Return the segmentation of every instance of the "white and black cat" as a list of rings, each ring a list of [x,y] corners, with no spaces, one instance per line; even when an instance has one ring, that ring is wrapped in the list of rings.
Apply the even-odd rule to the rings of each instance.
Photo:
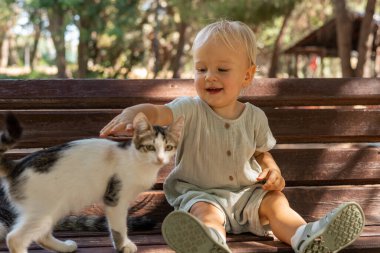
[[[134,135],[131,142],[118,142],[97,138],[80,140],[49,148],[36,152],[20,160],[15,161],[7,159],[3,156],[4,152],[13,146],[22,134],[22,129],[17,119],[12,113],[7,113],[6,118],[6,126],[0,137],[0,176],[3,182],[3,187],[16,214],[11,210],[3,210],[3,215],[14,216],[14,223],[6,239],[8,247],[11,253],[26,253],[28,247],[32,241],[47,249],[62,252],[74,252],[77,248],[76,243],[70,240],[63,242],[53,237],[52,232],[54,225],[67,214],[81,210],[85,206],[98,202],[103,202],[105,207],[105,213],[113,243],[118,252],[126,253],[136,252],[137,247],[127,236],[126,218],[129,203],[140,193],[150,188],[155,181],[158,170],[169,161],[175,153],[180,137],[184,122],[182,117],[167,128],[156,126],[151,126],[144,114],[140,113],[133,119]],[[8,224],[0,224],[0,233],[5,230]]]

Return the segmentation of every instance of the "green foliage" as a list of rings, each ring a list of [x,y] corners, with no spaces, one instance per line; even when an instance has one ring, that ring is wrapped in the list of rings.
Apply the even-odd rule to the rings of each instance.
[[[153,72],[157,71],[154,76],[163,77],[170,77],[170,71],[176,71],[173,66],[177,64],[188,70],[191,63],[191,44],[197,31],[206,24],[220,19],[239,20],[248,24],[256,33],[260,50],[260,55],[264,55],[268,59],[286,14],[292,12],[281,46],[285,48],[292,44],[312,30],[320,26],[333,15],[330,0],[270,0],[266,1],[260,0],[109,0],[0,0],[0,38],[11,30],[9,26],[15,25],[19,13],[28,14],[29,19],[28,28],[42,29],[41,45],[47,47],[51,45],[46,38],[50,39],[52,33],[47,16],[53,12],[64,13],[64,21],[56,35],[61,36],[62,42],[63,31],[70,35],[69,28],[76,27],[79,31],[81,48],[79,57],[75,60],[76,50],[66,51],[66,58],[70,57],[70,62],[74,62],[73,67],[67,62],[68,68],[73,74],[79,69],[78,64],[80,58],[90,66],[86,77],[117,78],[126,78],[132,69],[141,67],[147,70],[150,78]],[[32,35],[25,36],[23,42],[18,42],[23,35],[16,35],[14,44],[19,57],[18,61],[23,63],[24,46],[33,41]],[[56,62],[50,57],[53,50],[49,48],[38,52],[39,65],[43,64],[52,65]],[[349,7],[359,12],[364,10],[366,1],[358,0],[347,0]]]
[[[209,8],[213,9],[214,17],[215,19],[222,18],[233,20],[237,20],[253,25],[259,25],[269,21],[273,21],[277,17],[285,14],[294,8],[297,3],[302,0],[273,0],[269,1],[255,0],[237,0],[233,1],[225,0],[219,0],[217,1],[210,1]]]
[[[47,79],[54,78],[54,75],[50,75],[36,71],[32,71],[31,73],[27,74],[23,74],[15,76],[14,75],[10,75],[0,74],[0,79]]]
[[[76,14],[80,17],[77,23],[81,33],[81,41],[87,44],[89,50],[88,55],[89,59],[100,73],[104,73],[106,77],[114,77],[121,68],[132,68],[133,57],[132,53],[139,51],[143,52],[139,45],[143,45],[141,30],[139,22],[139,18],[141,14],[138,9],[138,5],[139,1],[135,0],[106,0],[102,1],[84,0],[78,8]],[[91,7],[85,9],[84,5]],[[124,59],[124,62],[120,62],[120,59]]]
[[[8,21],[12,14],[12,11],[9,4],[5,1],[0,1],[0,10],[1,8],[0,15],[0,27],[4,22]]]

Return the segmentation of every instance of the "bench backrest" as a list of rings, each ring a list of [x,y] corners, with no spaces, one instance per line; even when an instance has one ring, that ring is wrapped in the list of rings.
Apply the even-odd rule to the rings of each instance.
[[[380,200],[380,110],[380,79],[346,78],[348,79],[257,79],[254,85],[244,92],[241,101],[250,102],[262,108],[267,114],[272,131],[278,142],[277,147],[272,152],[277,162],[281,167],[288,186],[285,193],[296,210],[309,220],[315,219],[326,211],[336,206],[336,202],[354,200],[362,204],[366,212],[368,224],[380,224]],[[180,96],[196,96],[192,80],[173,79],[169,80],[5,80],[0,80],[0,122],[3,122],[4,111],[13,110],[22,123],[25,130],[23,138],[16,149],[7,155],[17,158],[29,153],[31,148],[42,148],[66,142],[71,140],[98,136],[99,130],[125,107],[141,103],[151,103],[164,104]],[[161,190],[164,179],[171,169],[171,165],[162,169],[154,189]]]

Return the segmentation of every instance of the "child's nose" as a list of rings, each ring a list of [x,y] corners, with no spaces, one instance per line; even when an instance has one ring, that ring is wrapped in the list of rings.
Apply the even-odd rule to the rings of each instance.
[[[206,81],[215,81],[216,79],[216,74],[214,72],[210,71],[209,70],[206,74],[206,79],[205,77]]]

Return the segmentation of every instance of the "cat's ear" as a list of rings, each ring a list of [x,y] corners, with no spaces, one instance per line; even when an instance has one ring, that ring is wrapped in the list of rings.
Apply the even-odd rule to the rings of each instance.
[[[148,131],[152,129],[152,127],[144,113],[140,112],[135,116],[135,117],[133,120],[133,125],[134,131],[138,134],[143,132]]]
[[[169,126],[169,130],[172,135],[174,135],[177,140],[179,140],[181,136],[182,130],[184,126],[185,118],[184,116],[180,116],[173,124]]]

